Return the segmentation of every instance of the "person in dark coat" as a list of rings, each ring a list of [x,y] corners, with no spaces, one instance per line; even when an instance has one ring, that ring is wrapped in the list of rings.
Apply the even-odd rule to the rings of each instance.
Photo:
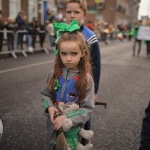
[[[39,32],[40,46],[42,48],[44,48],[44,43],[46,35],[46,29],[45,24],[43,24],[39,26]]]
[[[139,150],[150,150],[150,100],[149,103],[146,109],[145,110],[145,118],[144,116],[142,124],[141,137]]]
[[[38,33],[40,29],[39,22],[38,23],[38,18],[37,17],[33,17],[32,22],[33,31],[32,34],[32,46],[35,50],[36,46],[36,41]]]
[[[4,33],[3,32],[0,32],[0,53],[2,50],[3,43],[3,39]],[[3,31],[4,27],[4,24],[1,13],[0,16],[0,31]]]
[[[22,32],[21,31],[25,30],[25,26],[24,13],[25,12],[21,11],[17,14],[19,15],[17,16],[15,21],[17,25],[17,31],[19,31],[21,32],[19,33],[18,33],[17,48],[18,49],[24,50],[23,49],[23,39],[24,33]]]
[[[7,39],[8,51],[10,51],[14,50],[14,34],[15,28],[16,30],[15,24],[12,18],[10,17],[8,17],[7,20],[5,27],[7,30]]]

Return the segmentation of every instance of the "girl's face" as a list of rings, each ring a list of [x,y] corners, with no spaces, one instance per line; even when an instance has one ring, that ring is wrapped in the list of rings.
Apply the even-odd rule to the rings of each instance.
[[[79,67],[78,66],[80,60],[84,55],[82,51],[80,50],[79,43],[76,41],[65,41],[60,43],[60,47],[59,51],[62,62],[67,69],[70,70],[75,70]]]
[[[69,23],[73,21],[75,18],[78,22],[80,26],[81,25],[83,24],[85,19],[87,15],[87,13],[83,12],[83,11],[80,7],[78,3],[75,3],[71,2],[73,3],[68,3],[66,7],[66,15],[67,23]]]

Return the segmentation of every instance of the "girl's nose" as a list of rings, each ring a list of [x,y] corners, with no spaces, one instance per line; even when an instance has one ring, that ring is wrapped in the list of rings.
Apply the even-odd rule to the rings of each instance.
[[[71,61],[71,58],[68,54],[67,59],[67,61]]]

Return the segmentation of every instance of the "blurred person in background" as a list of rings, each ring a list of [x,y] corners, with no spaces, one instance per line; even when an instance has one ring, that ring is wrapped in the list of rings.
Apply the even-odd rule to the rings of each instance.
[[[7,31],[11,31],[9,32],[7,32],[7,41],[8,43],[7,42],[8,46],[8,50],[10,51],[14,50],[14,35],[16,28],[16,26],[14,20],[13,21],[12,17],[8,17],[6,23],[5,22],[5,26],[7,30]]]
[[[137,38],[140,25],[141,25],[141,21],[138,21],[135,25],[133,35],[134,39],[135,37],[133,48],[133,52],[132,56],[135,56],[136,46],[138,43],[138,49],[137,56],[141,55],[140,54],[141,48],[142,40],[140,40]]]
[[[4,24],[3,19],[1,13],[0,16],[0,31],[3,31],[1,32],[0,33],[0,53],[2,51],[3,43],[3,39],[4,35],[3,30],[5,25]]]
[[[123,36],[123,30],[122,25],[118,25],[117,28],[117,38],[121,41],[123,41],[124,37]]]
[[[47,9],[47,21],[48,19],[50,23],[57,21],[56,20],[56,16],[54,15],[54,11],[52,11],[49,9]]]
[[[131,41],[133,36],[133,28],[131,24],[129,24],[128,27],[128,37],[129,41]]]
[[[54,50],[55,42],[54,38],[55,34],[54,33],[54,29],[53,24],[48,21],[50,20],[46,20],[46,30],[48,33],[49,39],[49,43],[50,49]]]
[[[114,26],[112,24],[109,26],[110,32],[110,40],[113,41],[114,40],[115,30]]]
[[[23,50],[23,39],[24,33],[21,31],[25,30],[25,26],[24,13],[25,12],[21,11],[18,13],[18,15],[15,20],[15,21],[17,25],[17,31],[19,31],[17,39],[17,49],[19,49]]]
[[[26,33],[27,38],[26,36],[26,42],[29,52],[31,52],[32,54],[33,50],[32,44],[33,38],[32,40],[32,35],[34,31],[32,22],[28,23],[27,21],[26,25],[27,35]]]
[[[146,40],[145,43],[146,41],[146,46],[147,54],[147,58],[150,58],[150,40]],[[147,19],[146,27],[147,25],[150,29],[150,19]]]
[[[108,36],[110,32],[109,25],[107,22],[105,22],[104,27],[104,43],[107,44],[108,44]]]
[[[40,29],[39,23],[37,17],[33,17],[32,22],[33,23],[31,23],[33,28],[32,37],[32,47],[35,49],[36,48],[35,43],[36,45],[36,40],[38,33]]]
[[[94,29],[93,25],[91,21],[88,21],[86,25],[91,31],[94,31]]]
[[[43,48],[44,48],[44,43],[46,35],[46,21],[45,24],[41,24],[39,27],[39,33],[40,47]]]
[[[94,25],[94,32],[96,35],[98,39],[99,42],[101,38],[101,24],[99,20],[97,20]]]

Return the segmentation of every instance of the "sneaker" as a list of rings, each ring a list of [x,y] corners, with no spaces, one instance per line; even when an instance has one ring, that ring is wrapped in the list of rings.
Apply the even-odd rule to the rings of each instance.
[[[31,47],[29,47],[28,51],[32,53],[33,53],[33,48]]]

